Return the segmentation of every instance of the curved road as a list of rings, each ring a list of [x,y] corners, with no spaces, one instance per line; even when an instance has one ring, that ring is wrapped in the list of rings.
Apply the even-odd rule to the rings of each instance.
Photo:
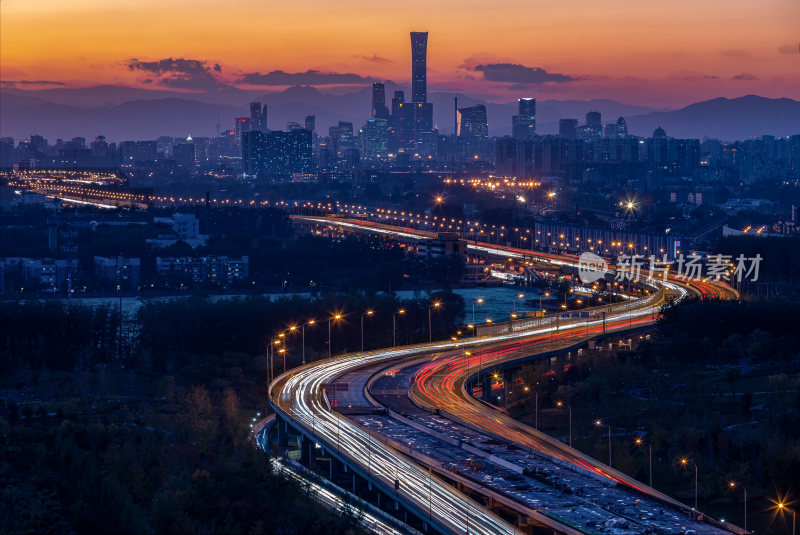
[[[480,506],[386,444],[365,429],[330,409],[324,387],[341,375],[381,363],[401,362],[418,358],[424,354],[449,352],[445,358],[437,358],[415,378],[412,395],[418,403],[445,410],[457,418],[515,442],[633,487],[644,493],[684,506],[614,470],[557,442],[474,400],[464,391],[464,383],[475,370],[479,360],[489,366],[508,360],[512,351],[491,351],[492,346],[506,344],[537,346],[542,352],[572,345],[588,334],[602,330],[602,321],[595,320],[566,326],[547,326],[532,330],[451,342],[432,343],[321,360],[283,374],[269,386],[270,402],[276,412],[301,427],[317,441],[361,466],[372,480],[429,516],[429,521],[441,530],[456,533],[492,534],[515,533],[515,527],[487,509]],[[607,331],[626,330],[636,325],[652,324],[666,298],[663,292],[614,308],[606,318]],[[529,251],[476,243],[473,248],[491,249],[493,254],[522,257],[567,265],[575,265],[576,257],[537,254]],[[692,284],[692,292],[714,297],[735,297],[735,292],[726,286],[704,281]],[[379,232],[421,238],[423,233],[413,230],[381,227]],[[666,283],[670,290],[685,295],[686,290],[673,283]],[[565,533],[579,533],[572,528],[555,523],[554,527]],[[462,351],[471,346],[479,349],[467,358]],[[351,225],[373,228],[378,225],[347,221]],[[308,218],[335,225],[343,223],[322,218]]]

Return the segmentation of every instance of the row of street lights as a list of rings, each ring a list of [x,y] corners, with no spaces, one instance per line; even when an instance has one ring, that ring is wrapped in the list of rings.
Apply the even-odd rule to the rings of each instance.
[[[283,371],[286,372],[286,355],[285,340],[287,333],[293,333],[300,330],[302,342],[302,364],[306,364],[305,351],[305,326],[312,327],[318,323],[316,319],[311,319],[300,324],[294,324],[289,326],[286,332],[279,333],[270,340],[270,353],[268,357],[270,360],[270,371],[272,368],[272,364],[275,350],[272,346],[278,346],[283,343],[284,347],[276,350],[283,355]],[[332,324],[344,318],[344,314],[336,313],[327,318],[328,330],[328,357],[332,357]],[[364,338],[364,318],[373,316],[376,311],[369,309],[360,314],[361,346],[361,352],[363,353],[365,349]],[[392,313],[393,347],[397,346],[397,316],[405,314],[406,310],[401,308]],[[434,301],[428,307],[429,342],[432,341],[432,325],[431,310],[443,307],[440,301]]]
[[[633,442],[637,446],[647,445],[649,458],[649,486],[653,489],[652,443],[644,441],[641,437],[636,437]],[[698,465],[694,462],[686,458],[681,458],[680,461],[681,466],[686,467],[690,464],[694,466],[695,472],[694,510],[698,511]],[[744,494],[744,501],[743,505],[744,513],[744,523],[743,528],[745,533],[747,533],[747,489],[742,485],[732,480],[729,484],[730,489],[741,488]],[[572,407],[559,400],[555,403],[558,408],[564,408],[568,410],[569,414],[569,446],[572,447]],[[793,529],[792,534],[795,535],[795,518],[796,512],[788,507],[782,501],[777,503],[777,510],[785,510],[792,513],[793,517]],[[611,465],[611,427],[606,424],[608,431],[609,468]],[[602,420],[598,419],[593,422],[599,427],[604,426]]]

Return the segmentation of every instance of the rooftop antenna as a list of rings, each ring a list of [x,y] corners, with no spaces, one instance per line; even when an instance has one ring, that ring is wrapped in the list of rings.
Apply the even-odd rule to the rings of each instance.
[[[219,137],[221,129],[219,112],[217,115],[216,132],[217,137]]]

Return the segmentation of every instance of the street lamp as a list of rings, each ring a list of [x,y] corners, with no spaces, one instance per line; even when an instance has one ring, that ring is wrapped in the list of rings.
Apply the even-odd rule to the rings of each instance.
[[[544,311],[543,310],[542,301],[542,296],[540,293],[540,299],[539,297],[540,303],[540,310]],[[550,296],[549,290],[544,293],[544,296],[549,298]]]
[[[331,324],[333,320],[337,321],[341,319],[343,317],[342,314],[336,314],[328,319],[328,324],[329,338],[328,343],[328,347],[329,351],[328,352],[330,358],[332,353],[331,345],[332,347],[331,328]]]
[[[279,345],[282,341],[281,339],[276,337],[277,338],[271,338],[268,349],[268,356],[267,354],[268,362],[268,382],[271,383],[274,379],[274,345]]]
[[[477,302],[477,304],[481,304],[485,301],[484,300],[483,298],[478,298],[473,302],[472,307],[472,325],[476,324],[475,323],[475,306]]]
[[[405,313],[405,309],[400,309],[393,313],[393,347],[396,347],[396,317],[397,315],[401,315]]]
[[[279,353],[281,353],[283,358],[283,371],[285,374],[286,370],[286,348],[284,347],[279,350]]]
[[[471,352],[469,351],[465,351],[464,354],[466,358],[467,372],[467,378],[469,378],[470,370],[470,362]],[[470,390],[470,395],[471,397],[472,393]]]
[[[611,447],[611,429],[610,425],[605,425],[607,427],[608,431],[608,446],[609,460],[608,465],[610,468],[612,464]],[[594,422],[596,423],[594,424],[601,428],[605,424],[603,424],[602,420],[598,419]]]
[[[301,328],[302,346],[302,364],[306,364],[305,355],[305,339],[304,330],[306,325],[312,326],[316,324],[316,320],[315,319],[311,319],[306,323],[303,324]]]
[[[778,502],[777,507],[780,512],[785,510],[792,513],[792,535],[795,535],[796,531],[796,511],[787,507],[783,502]]]
[[[652,489],[653,485],[653,479],[652,456],[652,443],[648,442],[647,444],[649,452],[649,485]],[[634,442],[638,447],[644,444],[642,437],[636,437]]]
[[[694,510],[697,511],[698,507],[698,467],[695,462],[691,462],[692,465],[694,465],[695,471],[695,493]],[[680,462],[682,466],[686,467],[690,462],[687,458],[681,458]]]
[[[736,483],[735,481],[730,481],[729,485],[731,489],[735,489],[737,486],[742,488],[744,495],[744,532],[747,533],[747,491],[745,487]]]
[[[572,447],[572,409],[570,405],[566,405],[561,401],[557,401],[556,406],[560,408],[567,408],[569,415],[569,446]]]
[[[431,309],[434,308],[439,308],[441,305],[441,303],[437,301],[438,302],[433,302],[428,308],[429,330],[429,342],[432,342],[432,330],[431,313]]]
[[[522,299],[524,298],[524,294],[520,293],[514,297],[513,306],[513,313],[516,313],[516,303],[518,299]]]
[[[366,316],[370,316],[374,314],[374,310],[368,310],[361,314],[361,351],[363,354],[364,350],[364,317]]]

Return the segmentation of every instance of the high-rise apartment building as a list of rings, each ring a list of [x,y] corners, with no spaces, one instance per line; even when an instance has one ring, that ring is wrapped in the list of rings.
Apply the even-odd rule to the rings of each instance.
[[[383,119],[388,121],[389,117],[389,110],[386,105],[385,96],[385,87],[383,83],[379,82],[374,82],[372,88],[372,106],[371,119]]]
[[[578,136],[577,129],[578,119],[559,119],[559,137],[572,140],[576,140]]]
[[[512,137],[519,140],[529,139],[535,135],[536,131],[535,114],[536,116],[536,100],[533,98],[520,98],[518,103],[519,109],[519,114],[512,116]]]
[[[267,132],[267,106],[263,105],[259,102],[250,102],[250,130],[253,131]]]

